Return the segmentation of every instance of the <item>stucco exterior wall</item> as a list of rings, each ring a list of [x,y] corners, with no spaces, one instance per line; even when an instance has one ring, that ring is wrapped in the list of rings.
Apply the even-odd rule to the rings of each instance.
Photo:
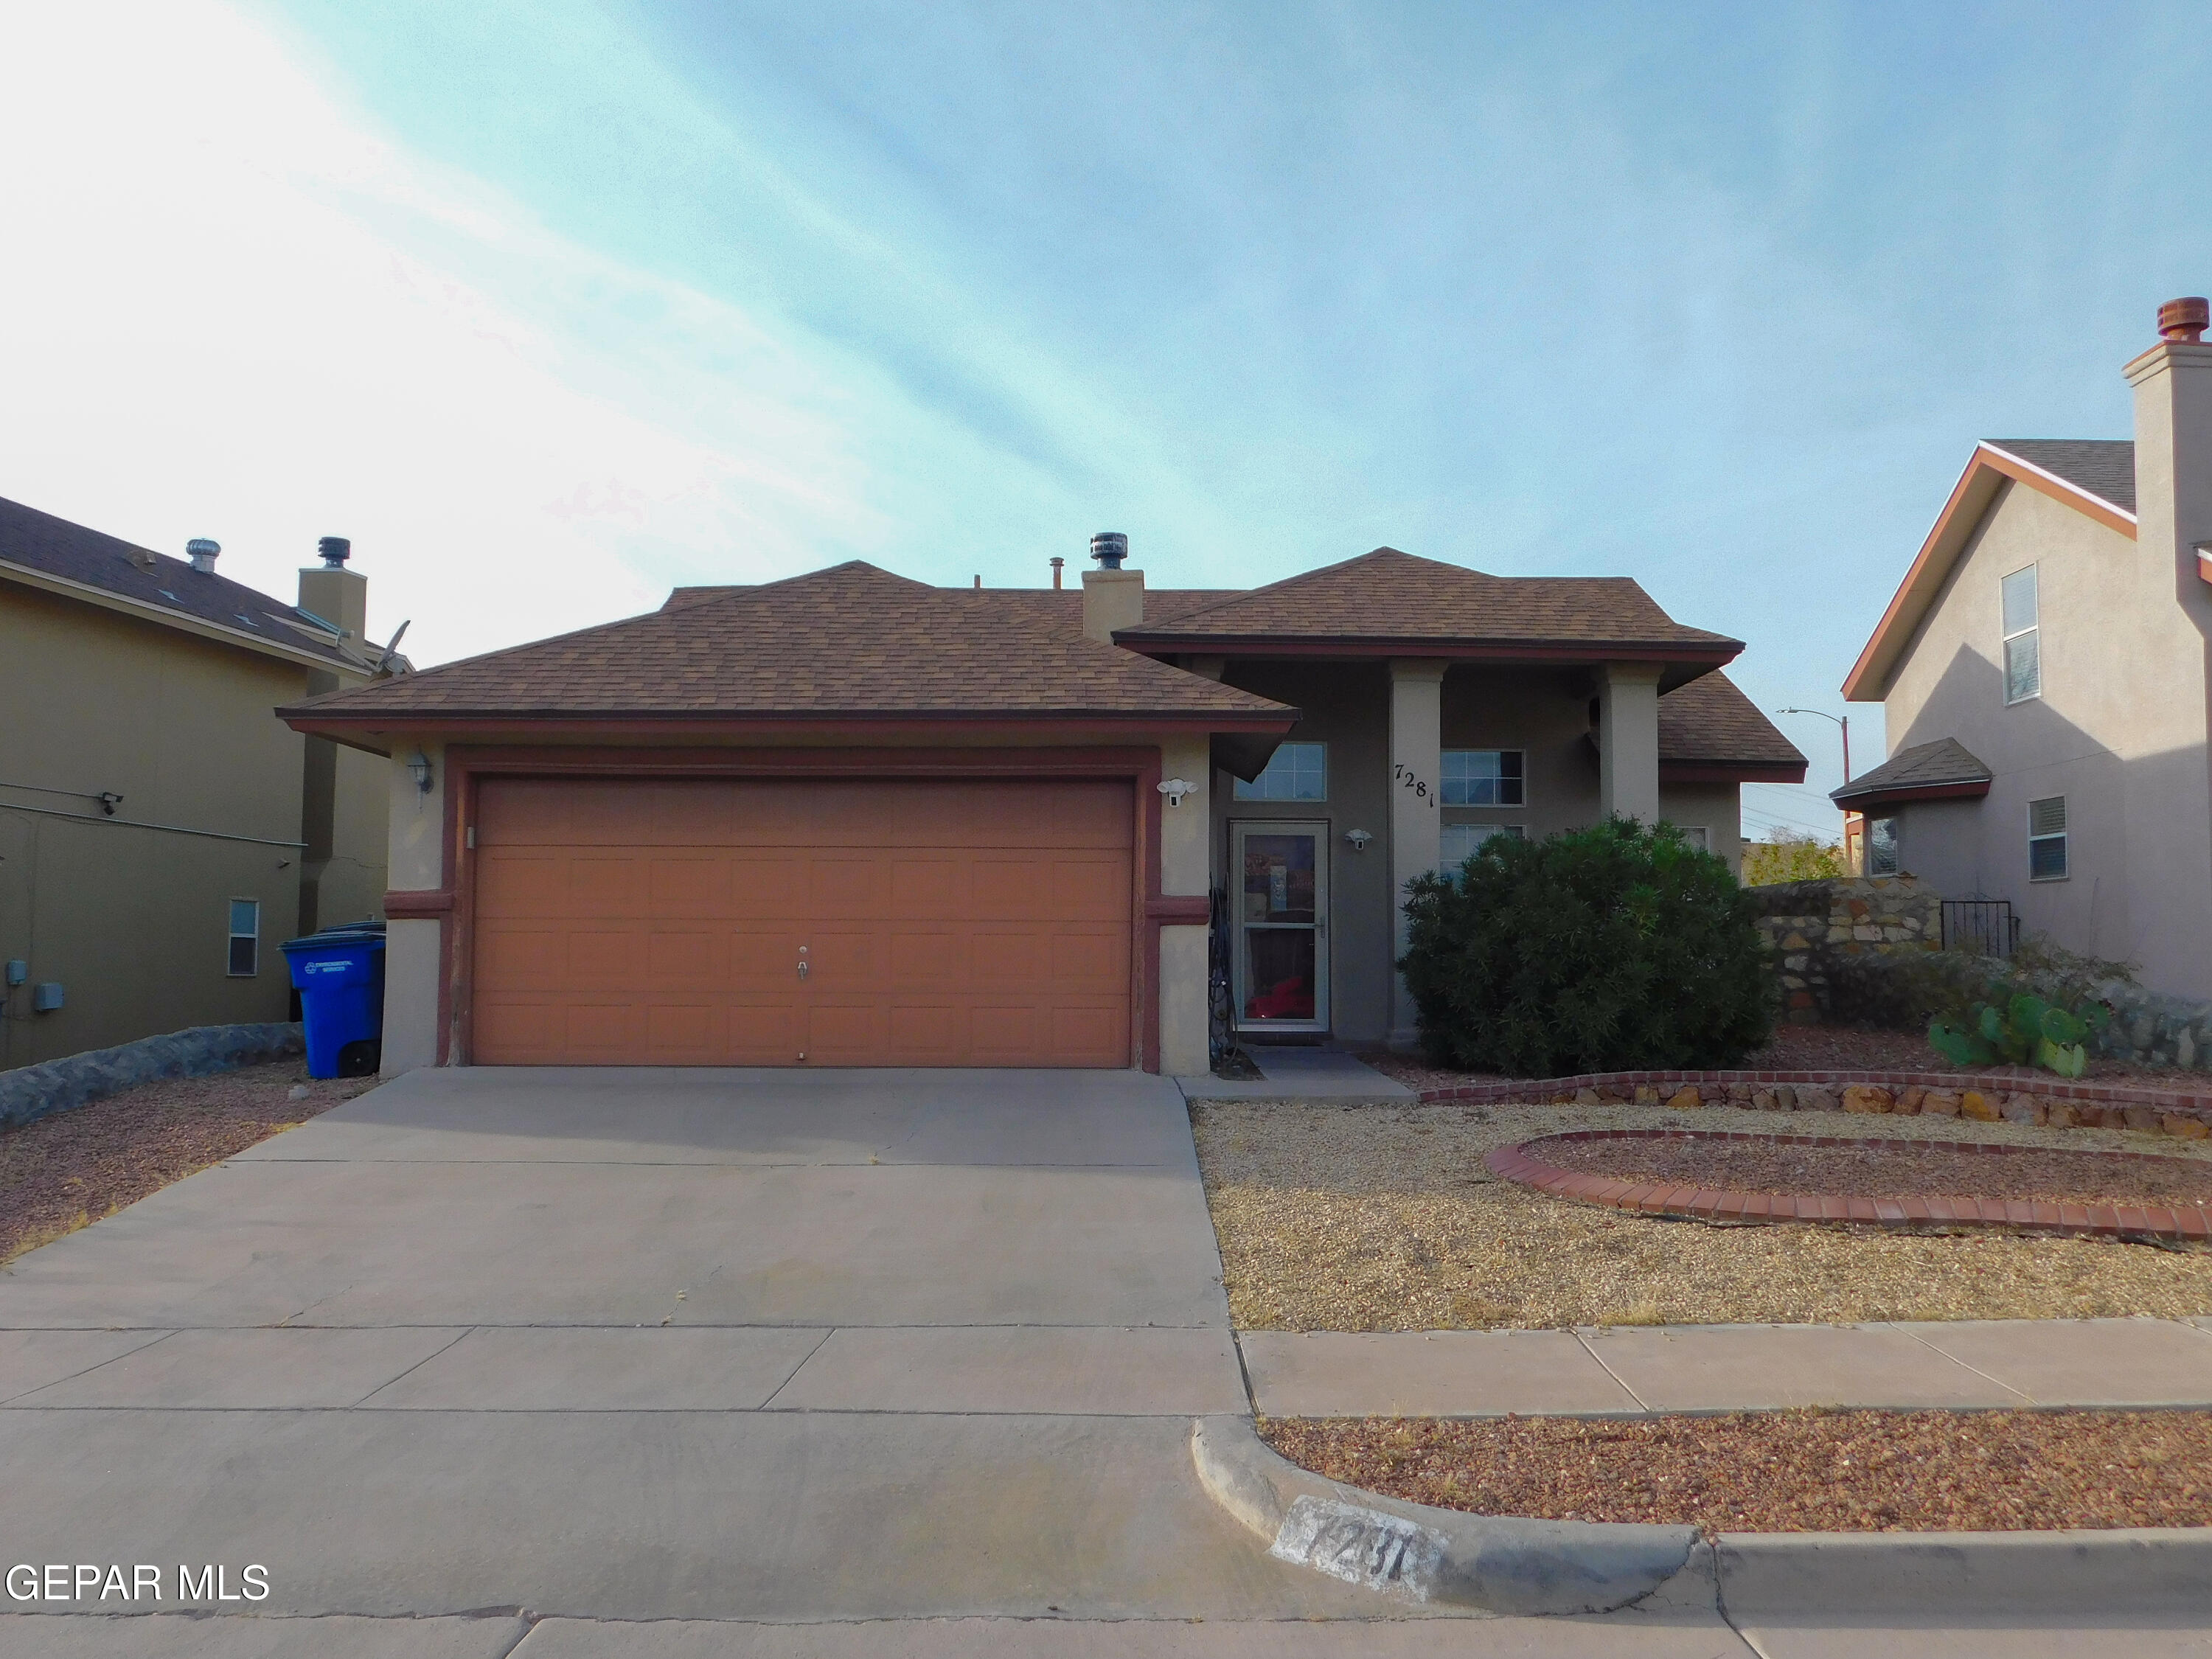
[[[1158,980],[1160,1070],[1169,1076],[1203,1076],[1210,1070],[1207,995],[1209,933],[1206,926],[1168,925],[1161,928]],[[1163,801],[1161,811],[1162,894],[1198,897],[1208,893],[1210,883],[1211,768],[1209,743],[1203,735],[1162,744],[1161,780],[1182,779],[1195,787],[1175,806]]]
[[[0,660],[37,696],[21,705],[0,756],[0,783],[123,796],[114,822],[78,823],[25,809],[96,813],[91,799],[0,787],[0,958],[27,959],[32,982],[61,981],[67,1005],[57,1012],[32,1014],[28,984],[8,994],[0,1033],[0,1065],[18,1066],[195,1025],[283,1020],[289,1009],[289,980],[278,945],[295,931],[302,849],[124,827],[123,819],[291,842],[301,840],[304,740],[273,717],[274,707],[305,695],[308,670],[10,584],[0,587]],[[227,975],[228,901],[252,898],[261,903],[258,974],[248,979]]]
[[[1589,741],[1588,676],[1455,666],[1444,681],[1441,746],[1451,749],[1518,749],[1525,751],[1525,805],[1519,807],[1443,807],[1443,823],[1522,824],[1532,840],[1594,822],[1599,814],[1600,789],[1597,756]]]
[[[2203,650],[2160,650],[2136,568],[2144,556],[2136,542],[2041,493],[2010,483],[2000,491],[1916,633],[1884,704],[1892,752],[1945,737],[1955,738],[1990,769],[1994,781],[1982,801],[1908,803],[1869,814],[1898,820],[1901,867],[1953,897],[2008,898],[2026,927],[2081,951],[2142,962],[2147,984],[2182,994],[2212,995],[2212,957],[2199,933],[2192,946],[2178,947],[2162,913],[2212,899],[2212,799],[2203,786],[2205,684]],[[2032,562],[2037,568],[2042,696],[2008,706],[2004,700],[2000,580]],[[2028,880],[2027,802],[2054,795],[2067,799],[2069,875],[2060,882]],[[2195,809],[2177,805],[2167,775],[2195,771]]]
[[[446,755],[442,744],[402,734],[393,740],[391,759],[380,763],[385,787],[389,888],[394,892],[437,892],[447,887],[445,833]],[[442,937],[447,921],[417,918],[389,921],[386,937],[385,1018],[380,1074],[388,1078],[437,1063],[439,983],[443,969]],[[409,767],[418,750],[431,762],[431,788],[424,792]]]
[[[1742,854],[1741,826],[1741,786],[1734,784],[1662,784],[1660,790],[1660,818],[1683,827],[1701,826],[1707,830],[1707,848],[1727,861],[1731,871],[1740,876]]]

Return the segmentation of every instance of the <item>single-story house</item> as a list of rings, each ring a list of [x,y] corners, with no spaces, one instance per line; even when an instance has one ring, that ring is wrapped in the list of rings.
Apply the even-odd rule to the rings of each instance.
[[[392,774],[386,1064],[1062,1065],[1206,1071],[1213,929],[1233,964],[1232,1018],[1246,1039],[1410,1044],[1413,1015],[1396,976],[1404,883],[1498,834],[1540,835],[1613,813],[1675,822],[1735,864],[1741,781],[1802,780],[1805,759],[1719,672],[1741,643],[1675,623],[1631,579],[1502,578],[1386,548],[1249,592],[1152,590],[1105,535],[1080,590],[939,588],[856,562],[761,586],[678,589],[659,611],[298,704],[282,712],[297,728],[391,757]]]

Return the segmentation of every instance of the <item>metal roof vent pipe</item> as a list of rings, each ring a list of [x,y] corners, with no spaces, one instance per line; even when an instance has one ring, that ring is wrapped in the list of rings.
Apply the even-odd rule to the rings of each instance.
[[[349,538],[333,536],[324,536],[318,541],[318,552],[323,562],[323,568],[328,569],[340,569],[344,568],[350,553]]]
[[[198,574],[213,574],[216,560],[222,550],[219,543],[210,538],[197,538],[187,542],[185,550],[192,569]]]
[[[1128,552],[1128,538],[1121,532],[1101,532],[1091,538],[1091,556],[1101,568],[1083,573],[1083,629],[1087,638],[1111,643],[1115,631],[1138,627],[1144,620],[1144,578],[1141,570],[1122,568]]]

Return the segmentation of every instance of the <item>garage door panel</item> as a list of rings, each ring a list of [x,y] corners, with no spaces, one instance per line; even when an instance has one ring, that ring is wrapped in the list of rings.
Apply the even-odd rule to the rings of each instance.
[[[1129,1062],[1130,789],[1121,785],[797,781],[765,782],[489,782],[480,801],[471,1025],[474,1058],[483,1063],[1124,1065]]]

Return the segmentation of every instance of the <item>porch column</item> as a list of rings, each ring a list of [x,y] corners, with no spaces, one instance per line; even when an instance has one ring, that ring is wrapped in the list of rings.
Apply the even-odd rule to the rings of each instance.
[[[1413,877],[1436,869],[1440,859],[1439,775],[1441,684],[1447,664],[1435,659],[1392,659],[1389,665],[1391,682],[1389,747],[1391,763],[1389,822],[1393,920],[1393,963],[1404,954],[1407,944],[1404,889]],[[1419,1045],[1413,1005],[1394,964],[1391,1021],[1388,1043],[1395,1050],[1411,1050]]]
[[[1649,828],[1660,817],[1657,713],[1659,665],[1649,664],[1607,664],[1600,672],[1600,712],[1601,815],[1634,817]]]
[[[1164,1076],[1205,1077],[1210,1071],[1207,996],[1209,928],[1203,924],[1164,924],[1161,927],[1158,980],[1160,1070]],[[1179,805],[1161,806],[1161,886],[1164,897],[1203,897],[1209,893],[1211,872],[1210,790],[1212,774],[1209,737],[1202,733],[1163,743],[1161,751],[1162,780],[1181,778],[1194,786]]]

